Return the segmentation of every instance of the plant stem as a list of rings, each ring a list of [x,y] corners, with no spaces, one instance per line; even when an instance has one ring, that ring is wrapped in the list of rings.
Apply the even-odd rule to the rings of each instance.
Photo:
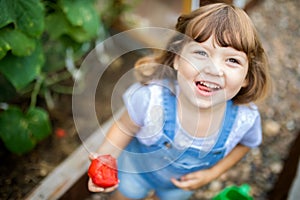
[[[71,86],[66,86],[60,85],[56,84],[58,85],[53,85],[51,88],[51,90],[57,93],[65,94],[69,94],[72,95],[73,93],[73,87]]]
[[[36,106],[37,97],[39,93],[41,86],[42,83],[44,79],[44,76],[40,75],[41,76],[38,76],[34,86],[33,90],[31,94],[31,99],[30,108],[32,108]]]
[[[64,72],[57,73],[54,75],[48,78],[46,78],[45,83],[46,86],[50,86],[59,82],[67,79],[71,77],[71,74],[67,71],[62,71]]]
[[[44,93],[44,97],[48,108],[51,110],[55,107],[55,104],[52,97],[50,92],[48,88],[47,87]]]

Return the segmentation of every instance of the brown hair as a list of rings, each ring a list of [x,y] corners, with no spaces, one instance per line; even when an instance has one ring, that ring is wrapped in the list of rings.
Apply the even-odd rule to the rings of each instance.
[[[176,25],[176,30],[178,34],[171,38],[165,50],[159,55],[155,55],[142,58],[136,64],[136,73],[138,78],[142,83],[146,83],[151,80],[165,78],[176,79],[175,71],[170,68],[164,67],[164,71],[161,71],[162,67],[158,64],[173,67],[174,58],[186,42],[193,40],[199,42],[205,42],[210,36],[214,36],[214,40],[220,47],[232,47],[239,51],[242,51],[246,53],[249,63],[248,72],[246,77],[248,84],[245,88],[244,86],[232,100],[237,104],[246,104],[255,101],[261,100],[267,96],[271,83],[269,73],[269,68],[267,58],[255,28],[251,20],[243,10],[234,6],[220,3],[201,7],[189,14],[180,16]]]

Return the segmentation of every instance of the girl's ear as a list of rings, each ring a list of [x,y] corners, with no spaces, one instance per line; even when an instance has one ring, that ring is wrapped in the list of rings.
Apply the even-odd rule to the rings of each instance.
[[[243,88],[248,86],[249,82],[248,77],[246,77],[242,84],[242,86]]]
[[[175,70],[178,70],[179,64],[179,57],[177,54],[174,59],[174,61],[173,66]]]

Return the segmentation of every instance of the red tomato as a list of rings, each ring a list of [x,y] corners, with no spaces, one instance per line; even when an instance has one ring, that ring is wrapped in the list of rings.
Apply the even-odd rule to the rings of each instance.
[[[57,128],[55,131],[56,136],[60,138],[62,138],[66,136],[66,134],[65,130],[61,128]]]
[[[92,180],[94,184],[100,187],[104,188],[111,187],[117,184],[118,184],[117,167],[117,163],[115,158],[114,158],[110,155],[102,155],[92,161],[89,167],[88,171],[88,175]]]

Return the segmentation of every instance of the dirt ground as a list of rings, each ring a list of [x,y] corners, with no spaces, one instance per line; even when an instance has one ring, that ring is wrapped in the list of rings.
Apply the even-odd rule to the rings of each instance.
[[[272,94],[265,103],[258,105],[261,111],[264,134],[264,141],[260,148],[252,150],[247,157],[236,166],[221,177],[205,187],[196,191],[191,200],[208,200],[219,191],[225,187],[232,184],[240,185],[246,183],[250,185],[253,199],[262,200],[267,199],[267,193],[272,189],[283,166],[290,147],[296,136],[297,131],[300,130],[300,53],[300,17],[299,13],[300,1],[296,0],[264,0],[252,9],[249,13],[261,37],[269,57],[271,72],[274,82],[274,89]],[[81,144],[73,122],[70,96],[56,96],[57,107],[51,113],[51,118],[54,126],[52,136],[38,145],[34,151],[23,156],[17,156],[10,153],[0,143],[0,199],[22,199],[65,158]],[[110,105],[110,95],[115,81],[132,67],[134,57],[123,57],[120,63],[114,67],[108,68],[103,77],[102,85],[96,97],[96,107],[101,108],[98,122],[102,123],[111,117]],[[60,137],[55,134],[57,127],[66,130],[66,136]],[[88,199],[101,199],[99,195],[92,194]]]

